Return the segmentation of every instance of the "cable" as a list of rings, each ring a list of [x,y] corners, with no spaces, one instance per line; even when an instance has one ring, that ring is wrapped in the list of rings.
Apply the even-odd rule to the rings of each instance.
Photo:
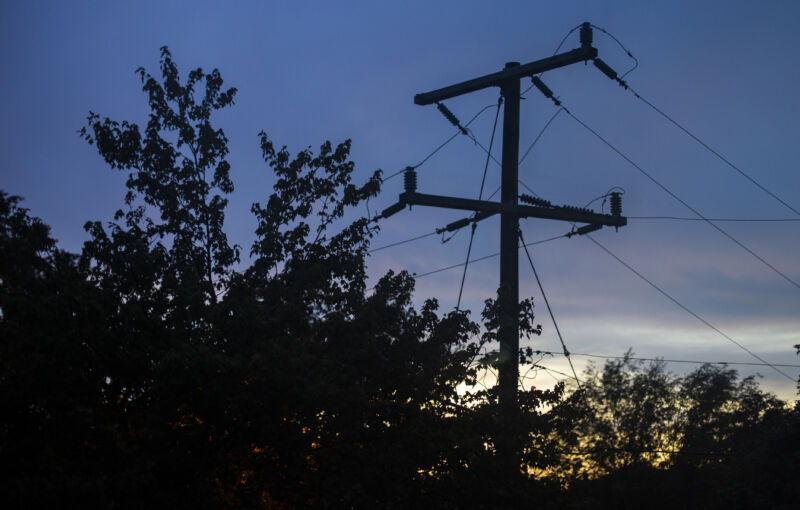
[[[696,135],[662,110],[646,99],[628,85],[623,79],[628,74],[638,67],[638,60],[624,46],[616,37],[601,27],[594,25],[590,25],[609,36],[635,61],[634,67],[626,72],[618,78],[613,74],[609,74],[607,71],[613,72],[609,67],[605,72],[610,78],[615,79],[625,88],[630,90],[636,98],[643,102],[706,149],[757,187],[797,215],[800,216],[800,212],[785,201],[769,190],[744,171],[707,144]],[[594,64],[599,64],[597,59]]]
[[[460,129],[437,147],[422,160],[418,163],[410,167],[404,168],[381,180],[385,182],[405,172],[407,168],[417,169],[421,166],[440,150],[448,144],[460,134],[462,133]],[[464,126],[464,129],[473,122],[484,112],[495,105],[493,104],[486,106],[476,113]]]
[[[533,365],[544,370],[548,372],[552,372],[563,376],[572,379],[574,378],[578,384],[580,390],[581,385],[580,387],[582,381],[575,376],[571,376],[565,373],[546,367],[539,364],[535,364]],[[573,371],[574,373],[574,368]]]
[[[660,358],[647,358],[627,356],[619,356],[601,355],[571,352],[570,355],[577,356],[605,359],[627,359],[639,361],[651,361],[671,363],[704,364],[709,364],[753,366],[765,366],[795,368],[800,368],[799,364],[785,364],[765,363],[743,362],[713,361],[693,360],[668,359]],[[560,355],[564,354],[554,351],[542,351],[536,350],[534,354]]]
[[[571,359],[569,351],[566,346],[557,324],[557,323],[539,277],[524,239],[521,229],[518,228],[518,235],[528,259],[544,301],[549,313],[555,329],[562,346],[564,355],[568,361],[574,377],[578,383],[579,391],[580,389],[580,381],[578,378]]]
[[[774,365],[768,362],[711,324],[699,315],[694,312],[659,287],[613,253],[607,248],[588,234],[585,237],[591,241],[644,281],[685,311],[722,336],[756,359],[760,361],[793,382],[796,380],[791,377]]]
[[[499,117],[499,113],[503,100],[502,94],[498,100],[496,113],[488,151],[479,192],[478,200],[481,200],[487,174],[489,162],[491,157],[491,153],[496,132],[497,122]],[[476,229],[477,227],[477,222],[473,222],[472,225],[468,247],[458,295],[457,304],[455,309],[459,311],[468,267]]]
[[[560,107],[547,122],[525,152],[522,157],[518,162],[518,165],[522,164],[522,163],[536,144],[553,121],[558,115],[562,110]]]
[[[630,58],[634,60],[634,66],[630,69],[620,76],[620,81],[621,80],[637,68],[639,64],[638,60],[615,36],[601,27],[591,24],[590,26],[602,32],[614,40],[623,50]]]
[[[583,24],[580,24],[569,30],[559,43],[555,50],[554,49],[553,55],[556,55],[567,39],[574,31],[580,28]],[[534,86],[532,84],[519,95],[522,96]],[[539,78],[547,71],[543,71],[538,74]]]
[[[372,253],[389,248],[404,244],[418,240],[438,234],[438,230],[408,239],[392,243],[372,249],[367,251],[367,253]]]
[[[800,212],[758,182],[752,177],[708,145],[697,136],[642,96],[634,90],[630,89],[634,96],[642,101],[663,117],[681,130],[698,143],[748,180],[757,187],[797,215],[800,216]]]
[[[703,218],[681,217],[669,216],[625,216],[629,219],[646,220],[670,220],[693,221],[706,221],[729,222],[800,222],[800,218],[765,218],[761,219],[745,218],[708,218],[707,220]]]
[[[647,172],[594,130],[578,118],[571,112],[565,108],[566,113],[610,148],[660,188],[695,214],[704,221],[738,245],[769,268],[782,277],[794,286],[800,289],[800,285],[735,238],[730,234],[707,218]]]
[[[492,133],[490,140],[489,148],[482,178],[478,199],[481,201],[488,169],[489,158],[491,157],[491,153],[496,132],[497,123],[498,121],[500,108],[502,104],[503,100],[503,96],[501,94],[498,99],[496,114],[494,121]]]
[[[533,191],[529,186],[520,179],[518,179],[518,181],[525,189],[536,197],[541,198],[538,194]]]
[[[459,263],[453,265],[441,268],[420,274],[412,273],[415,278],[420,278],[441,272],[463,266],[465,263]],[[529,243],[525,246],[531,246],[548,242],[566,237],[566,234],[562,234],[557,236]],[[500,256],[499,251],[491,254],[470,260],[469,263],[473,263],[495,257]]]

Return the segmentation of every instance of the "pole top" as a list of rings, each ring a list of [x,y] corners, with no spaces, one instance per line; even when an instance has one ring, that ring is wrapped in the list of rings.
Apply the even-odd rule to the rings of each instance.
[[[580,33],[580,42],[582,48],[586,48],[591,47],[593,37],[591,25],[588,21],[581,24]]]

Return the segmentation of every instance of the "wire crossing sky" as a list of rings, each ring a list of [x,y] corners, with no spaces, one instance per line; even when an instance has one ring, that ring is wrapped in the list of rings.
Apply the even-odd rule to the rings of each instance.
[[[785,398],[795,398],[799,359],[792,346],[800,343],[800,291],[787,282],[800,282],[800,186],[798,130],[800,69],[791,62],[800,3],[733,0],[701,2],[483,2],[466,0],[435,2],[193,2],[191,6],[145,0],[138,2],[16,2],[5,6],[0,22],[0,57],[3,63],[0,168],[2,190],[26,198],[22,205],[51,225],[61,247],[77,253],[87,237],[82,226],[88,220],[110,221],[123,204],[125,175],[108,168],[77,134],[90,112],[146,125],[148,108],[135,68],[157,72],[159,48],[167,44],[184,78],[192,68],[219,69],[226,85],[239,88],[235,105],[216,119],[228,138],[234,186],[226,221],[229,238],[248,253],[256,223],[249,210],[253,202],[265,202],[275,179],[260,157],[258,131],[293,152],[351,138],[358,178],[383,168],[383,193],[368,204],[372,215],[395,202],[404,185],[398,177],[406,167],[418,167],[419,192],[473,198],[499,188],[501,129],[492,137],[499,90],[489,89],[445,101],[468,134],[453,126],[434,106],[415,106],[413,95],[502,69],[506,62],[529,62],[579,46],[577,26],[586,20],[596,26],[593,43],[602,59],[631,89],[620,87],[590,63],[550,71],[539,77],[555,95],[549,100],[531,83],[520,108],[520,186],[530,195],[558,204],[583,205],[617,186],[623,188],[622,213],[631,219],[626,227],[596,231],[593,238],[681,303],[771,364],[782,365],[786,378],[761,365],[736,365],[743,375],[762,373],[761,385]],[[576,352],[622,355],[628,348],[641,357],[752,363],[750,356],[683,311],[591,243],[563,237],[573,226],[563,222],[528,220],[521,225],[531,253],[566,344]],[[371,283],[391,268],[417,274],[417,301],[436,296],[444,312],[459,306],[478,318],[485,299],[494,296],[498,283],[498,218],[483,218],[471,239],[469,227],[448,234],[444,243],[435,230],[464,217],[463,212],[414,207],[381,221],[368,262]],[[780,272],[775,272],[697,218],[559,108],[560,103],[694,209]],[[543,351],[562,351],[534,277],[521,269],[520,296],[534,298],[543,334],[521,344]],[[549,372],[573,375],[564,357],[546,360]],[[572,357],[579,377],[589,358]],[[543,369],[533,384],[553,384]],[[470,241],[469,267],[461,287],[462,270]],[[692,366],[671,363],[669,369],[683,373]],[[608,212],[608,204],[596,200],[594,210]]]

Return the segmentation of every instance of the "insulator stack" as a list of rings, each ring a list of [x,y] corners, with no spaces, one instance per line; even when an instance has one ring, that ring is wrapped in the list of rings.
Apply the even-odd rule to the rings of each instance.
[[[562,105],[560,101],[554,97],[553,93],[539,77],[535,76],[532,79],[533,84],[540,90],[544,96],[552,100],[557,106]]]
[[[543,199],[526,194],[522,194],[518,197],[521,201],[529,204],[538,206],[543,207],[552,207],[551,202]]]
[[[611,214],[618,217],[621,216],[622,211],[621,200],[621,192],[611,192],[610,195],[610,206]]]
[[[594,58],[593,62],[596,67],[608,77],[613,80],[617,80],[617,73],[609,66],[603,61],[599,58]]]
[[[467,132],[465,128],[461,126],[460,121],[456,117],[445,105],[441,103],[437,103],[437,109],[455,126],[460,129],[462,133],[467,134]]]
[[[589,22],[585,22],[581,25],[580,34],[580,42],[582,47],[591,46],[592,40],[592,30],[591,26]]]
[[[563,209],[570,210],[578,212],[587,213],[594,213],[594,211],[590,209],[575,206],[563,205],[564,206],[559,206]]]
[[[417,189],[417,174],[413,167],[407,167],[404,173],[404,187],[406,192],[415,192]]]

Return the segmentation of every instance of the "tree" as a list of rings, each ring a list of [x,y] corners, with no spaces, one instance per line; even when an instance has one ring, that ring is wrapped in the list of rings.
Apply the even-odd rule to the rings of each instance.
[[[97,147],[99,153],[110,166],[128,172],[126,198],[127,212],[117,211],[115,219],[125,218],[127,229],[112,223],[112,238],[108,236],[98,222],[88,223],[86,227],[93,237],[84,256],[96,264],[95,273],[111,262],[101,259],[109,250],[108,242],[122,250],[125,243],[138,243],[127,236],[152,244],[157,240],[157,258],[166,265],[159,276],[159,282],[173,303],[170,313],[188,325],[203,320],[197,315],[207,302],[215,302],[230,275],[232,264],[238,260],[238,248],[230,246],[223,230],[224,212],[228,200],[217,192],[228,194],[234,191],[227,156],[227,139],[223,131],[212,127],[211,116],[214,111],[231,106],[237,89],[222,90],[223,81],[217,68],[206,75],[200,67],[189,73],[185,84],[181,84],[177,67],[166,47],[162,47],[160,64],[162,77],[161,83],[142,68],[137,69],[151,110],[143,138],[138,125],[125,121],[120,123],[90,112],[87,125],[80,130],[81,136]],[[146,214],[146,207],[155,208],[160,217],[157,221]],[[196,87],[204,82],[203,99],[195,99]]]
[[[591,368],[585,373],[580,402],[585,407],[577,416],[577,436],[562,437],[560,441],[574,452],[557,471],[570,485],[569,497],[577,505],[671,508],[689,501],[694,508],[791,508],[800,495],[791,479],[792,467],[800,458],[798,412],[770,394],[759,389],[752,376],[739,381],[737,372],[724,366],[704,365],[682,378],[666,372],[663,362],[642,363],[631,360],[629,352],[624,358],[607,362],[601,372]]]

